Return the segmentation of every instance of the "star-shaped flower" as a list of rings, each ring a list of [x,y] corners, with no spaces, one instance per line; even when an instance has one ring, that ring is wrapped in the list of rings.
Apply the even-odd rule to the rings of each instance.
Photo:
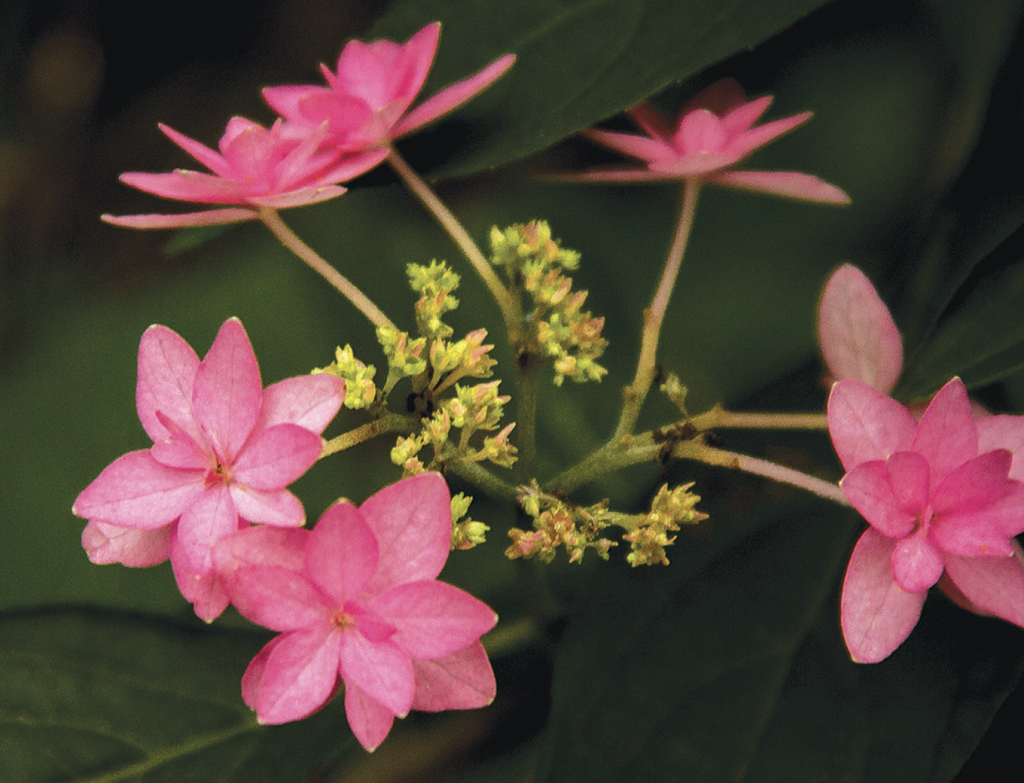
[[[772,103],[771,95],[746,102],[742,88],[733,79],[724,79],[712,85],[685,105],[674,122],[648,103],[640,104],[627,113],[643,131],[643,135],[592,129],[584,132],[587,138],[639,161],[641,165],[606,167],[559,177],[573,181],[638,183],[690,180],[826,203],[847,204],[850,198],[842,190],[814,176],[797,172],[736,170],[732,167],[763,146],[807,121],[812,115],[806,112],[760,125],[754,125]]]
[[[300,501],[284,487],[302,475],[319,457],[322,450],[321,432],[336,414],[344,399],[344,382],[328,374],[293,377],[263,389],[256,358],[240,320],[230,319],[223,326],[202,362],[183,338],[164,326],[151,326],[140,339],[137,408],[143,427],[153,441],[152,448],[128,453],[113,462],[78,496],[72,511],[89,520],[82,542],[94,562],[120,562],[132,566],[152,565],[170,557],[180,590],[203,620],[212,620],[226,608],[228,598],[213,569],[211,547],[219,539],[253,523],[287,527],[303,526],[306,517]]]
[[[216,151],[164,125],[158,126],[168,137],[213,173],[180,169],[167,173],[126,172],[119,177],[124,183],[161,197],[189,202],[235,206],[190,213],[117,216],[104,215],[102,220],[117,225],[134,228],[162,228],[221,224],[256,219],[260,207],[285,208],[315,203],[340,196],[346,191],[336,183],[351,179],[378,165],[385,157],[386,152],[374,150],[344,156],[321,147],[327,127],[310,126],[299,138],[284,137],[282,130],[284,123],[279,120],[269,129],[242,117],[234,117],[230,121]]]
[[[295,85],[264,88],[263,95],[268,104],[288,121],[290,128],[307,131],[326,122],[328,138],[326,143],[345,153],[387,149],[394,140],[417,130],[459,107],[488,87],[508,70],[516,59],[512,54],[501,57],[475,74],[445,88],[411,110],[411,105],[423,86],[433,62],[440,35],[440,23],[433,23],[424,27],[403,44],[383,39],[371,42],[351,41],[342,49],[335,72],[322,65],[321,70],[329,86]]]
[[[916,624],[929,588],[939,582],[965,608],[1024,626],[1024,553],[1012,537],[1024,531],[1024,485],[1014,477],[1024,473],[1024,459],[1016,459],[1013,451],[1024,442],[1024,417],[994,417],[975,421],[964,384],[954,378],[937,393],[918,422],[907,408],[857,379],[838,381],[828,400],[828,421],[833,443],[847,472],[840,484],[845,496],[870,524],[852,552],[843,587],[841,617],[844,637],[854,661],[874,663],[885,658],[904,641]]]
[[[395,717],[403,717],[412,709],[430,711],[476,708],[490,704],[495,692],[495,680],[479,637],[494,627],[497,617],[487,605],[452,585],[436,580],[449,554],[451,531],[451,498],[445,481],[437,473],[424,473],[388,486],[357,507],[344,501],[328,509],[311,532],[246,530],[218,543],[217,564],[230,584],[233,604],[251,621],[280,632],[252,661],[243,678],[243,696],[263,724],[278,724],[301,719],[320,709],[335,693],[340,679],[344,684],[346,715],[357,738],[368,751],[377,747],[387,735]]]

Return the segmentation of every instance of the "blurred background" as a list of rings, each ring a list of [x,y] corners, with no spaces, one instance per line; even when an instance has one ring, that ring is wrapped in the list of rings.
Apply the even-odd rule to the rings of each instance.
[[[359,314],[256,226],[176,233],[131,231],[102,224],[98,215],[183,210],[118,183],[123,171],[163,171],[193,163],[156,129],[160,121],[213,147],[232,114],[269,124],[274,117],[259,97],[263,85],[316,81],[318,62],[333,64],[345,39],[375,35],[375,20],[397,9],[369,0],[251,0],[245,4],[190,1],[155,5],[116,0],[6,0],[0,7],[0,524],[6,532],[0,578],[0,609],[83,603],[189,620],[167,565],[142,571],[89,565],[78,542],[83,523],[69,512],[76,494],[115,457],[148,444],[133,408],[138,337],[151,322],[173,327],[203,356],[223,319],[237,314],[246,325],[267,383],[329,363],[336,345],[351,343],[362,360],[380,365],[371,330]],[[841,210],[709,189],[698,208],[697,225],[663,339],[662,361],[691,387],[691,411],[720,401],[799,410],[819,409],[824,400],[814,334],[815,300],[831,268],[849,259],[869,273],[894,311],[912,357],[944,288],[970,250],[1010,236],[1003,253],[1017,260],[1014,229],[1021,219],[1024,49],[1020,3],[897,0],[884,6],[836,0],[771,40],[655,97],[668,110],[719,77],[735,76],[752,95],[775,93],[770,119],[812,108],[815,120],[757,155],[751,167],[795,169],[819,175],[850,192],[854,205]],[[544,388],[540,412],[543,476],[607,439],[622,387],[631,376],[643,308],[652,293],[673,225],[677,194],[672,187],[602,188],[536,182],[533,170],[584,166],[605,158],[575,138],[535,156],[490,171],[438,181],[441,194],[481,241],[491,226],[546,218],[564,245],[584,252],[577,284],[591,291],[587,307],[607,318],[609,376],[600,387]],[[403,283],[405,263],[446,258],[463,273],[462,306],[452,321],[463,332],[485,324],[496,339],[502,332],[484,293],[445,237],[384,171],[359,180],[341,200],[284,215],[291,226],[408,329],[413,325],[411,294]],[[378,442],[319,466],[296,485],[312,520],[339,495],[360,501],[399,474],[386,460],[391,443]],[[510,513],[480,499],[472,513],[492,526],[493,545],[453,558],[449,578],[511,613],[510,564],[501,556]],[[663,479],[656,466],[645,466],[587,490],[626,509],[638,506]],[[399,145],[421,171],[445,172],[457,120]],[[1017,372],[981,394],[996,409],[1024,412],[1024,378]],[[644,415],[648,426],[672,416],[668,404],[654,399]],[[556,565],[555,589],[573,593],[576,574]],[[693,467],[673,470],[676,481],[698,476]],[[414,16],[428,4],[395,3]],[[359,423],[342,417],[328,435]],[[780,440],[777,454],[801,454]]]

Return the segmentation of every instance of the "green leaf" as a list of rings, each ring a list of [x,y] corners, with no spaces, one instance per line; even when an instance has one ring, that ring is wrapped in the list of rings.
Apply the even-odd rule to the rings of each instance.
[[[620,780],[779,783],[820,780],[841,783],[900,783],[950,780],[978,742],[1020,672],[1021,634],[1007,624],[972,617],[935,594],[910,639],[884,663],[866,667],[851,663],[839,633],[837,590],[851,546],[851,516],[804,505],[801,516],[787,516],[735,542],[737,531],[716,530],[716,538],[734,538],[734,545],[715,554],[693,552],[710,545],[685,540],[674,548],[690,553],[663,571],[603,572],[584,609],[572,618],[557,655],[552,710],[538,780],[563,782]]]
[[[260,727],[240,696],[240,680],[249,660],[266,640],[265,634],[179,626],[142,618],[83,609],[66,609],[5,616],[0,622],[0,780],[10,783],[52,781],[128,782],[185,781],[299,781],[340,748],[355,746],[337,702],[303,722],[279,727]]]
[[[635,104],[670,85],[691,76],[732,55],[755,46],[826,3],[822,0],[566,0],[556,3],[545,0],[510,0],[500,3],[483,3],[466,0],[406,0],[392,4],[373,34],[403,41],[423,24],[439,19],[444,26],[436,64],[423,95],[467,76],[503,54],[515,52],[518,61],[499,83],[458,113],[457,122],[463,126],[458,145],[443,169],[444,175],[463,174],[517,160]]]
[[[997,257],[1012,252],[1015,257],[1014,263],[993,269],[983,265],[962,287],[948,314],[942,319],[926,344],[914,356],[907,369],[900,391],[901,395],[913,398],[932,393],[953,376],[958,374],[968,387],[981,387],[995,382],[1024,367],[1024,321],[1021,317],[1021,305],[1024,300],[1024,259],[1019,258],[1020,240],[1024,233],[1019,231],[993,254]]]

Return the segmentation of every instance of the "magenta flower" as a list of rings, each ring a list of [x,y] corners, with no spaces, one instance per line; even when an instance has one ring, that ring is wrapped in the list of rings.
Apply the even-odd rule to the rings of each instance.
[[[597,182],[660,182],[674,180],[690,180],[826,203],[846,204],[851,200],[842,190],[814,176],[795,172],[735,170],[731,168],[761,147],[802,124],[813,115],[808,112],[754,126],[773,101],[770,95],[747,102],[742,89],[733,79],[723,79],[696,96],[683,107],[675,123],[650,104],[640,104],[627,113],[643,131],[642,135],[592,129],[584,132],[587,138],[613,150],[638,160],[642,165],[607,167],[565,176],[569,180]]]
[[[410,111],[410,106],[422,88],[433,62],[440,35],[440,23],[431,23],[402,44],[383,39],[369,43],[351,41],[343,48],[335,71],[320,66],[328,86],[298,85],[265,88],[263,94],[267,103],[285,119],[291,128],[307,133],[323,123],[327,124],[328,144],[343,152],[387,150],[394,140],[419,129],[460,106],[488,87],[508,70],[516,59],[512,54],[501,57],[475,74],[444,89]]]
[[[853,378],[862,381],[883,394],[888,394],[894,387],[903,367],[903,353],[901,337],[892,316],[868,278],[856,267],[850,264],[843,264],[829,278],[820,301],[818,315],[818,329],[820,349],[833,381]]]
[[[323,447],[320,434],[338,411],[344,399],[344,382],[328,374],[294,377],[263,389],[255,356],[240,320],[226,320],[205,358],[201,362],[186,341],[166,326],[150,326],[140,341],[136,403],[142,425],[153,442],[152,448],[128,453],[111,463],[76,499],[72,512],[89,520],[81,541],[93,562],[145,566],[170,558],[180,591],[202,619],[210,621],[220,614],[228,603],[227,594],[214,572],[211,549],[215,541],[253,523],[287,527],[303,526],[306,517],[300,501],[285,488],[317,461]]]
[[[1024,472],[1024,460],[1015,460],[1013,450],[1024,443],[1024,417],[993,417],[975,422],[964,384],[955,377],[936,394],[918,422],[908,409],[857,379],[842,380],[833,387],[828,404],[828,422],[833,444],[847,472],[840,484],[845,496],[870,524],[855,546],[847,569],[841,601],[841,623],[846,644],[855,662],[877,662],[887,657],[904,641],[916,624],[929,588],[938,583],[962,606],[1024,627],[1024,553],[1012,537],[1024,531],[1024,485],[1014,477]]]
[[[479,639],[496,624],[497,617],[487,605],[457,588],[437,580],[450,550],[451,525],[450,494],[440,474],[426,473],[389,485],[357,507],[344,501],[327,510],[312,531],[292,531],[287,539],[278,533],[275,554],[268,555],[269,533],[253,529],[224,540],[217,546],[217,559],[232,585],[231,600],[246,618],[280,633],[252,661],[242,680],[243,697],[264,725],[300,720],[321,708],[344,682],[346,715],[356,737],[368,751],[377,747],[389,732],[395,717],[403,717],[412,709],[435,711],[484,707],[493,700],[496,686],[489,662]]]
[[[259,207],[284,208],[315,203],[339,196],[346,190],[336,184],[359,175],[379,164],[387,153],[374,150],[343,156],[321,148],[327,127],[310,126],[300,139],[285,138],[282,132],[283,122],[277,121],[269,130],[244,118],[234,117],[230,121],[216,151],[164,125],[158,126],[168,137],[212,172],[208,173],[179,169],[169,173],[127,172],[119,178],[128,185],[165,198],[199,203],[236,206],[190,213],[118,216],[104,215],[102,219],[111,224],[135,228],[161,228],[220,224],[256,219]]]

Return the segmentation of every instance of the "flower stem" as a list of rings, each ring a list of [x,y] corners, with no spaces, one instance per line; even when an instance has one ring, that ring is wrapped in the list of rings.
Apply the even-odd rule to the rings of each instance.
[[[736,469],[795,486],[844,506],[851,505],[838,485],[793,469],[785,467],[769,461],[745,455],[705,446],[703,455],[697,458],[709,464]]]
[[[342,294],[376,327],[393,326],[391,321],[365,294],[300,239],[281,219],[276,210],[264,207],[259,210],[259,218],[283,245],[304,261]]]
[[[422,203],[449,235],[465,256],[483,281],[501,309],[510,341],[516,344],[521,328],[521,315],[518,304],[510,295],[481,251],[454,215],[392,146],[386,160],[408,188]]]
[[[617,427],[611,441],[620,441],[632,433],[641,408],[655,376],[657,346],[664,317],[687,244],[693,220],[700,184],[698,179],[686,179],[683,186],[682,201],[679,220],[662,276],[649,308],[645,309],[641,346],[636,373],[632,384],[623,390],[624,404]]]
[[[733,412],[727,411],[717,405],[710,410],[691,419],[692,424],[700,431],[718,428],[741,429],[787,429],[828,430],[826,414],[810,413],[787,413]]]
[[[534,356],[527,354],[525,366],[517,366],[514,376],[516,411],[516,440],[518,451],[516,466],[520,483],[527,484],[536,474],[536,424],[537,402],[536,386],[538,371],[538,367]]]
[[[355,446],[378,435],[395,431],[415,431],[418,422],[415,417],[386,412],[383,416],[325,442],[320,459]]]
[[[462,479],[478,487],[492,498],[517,504],[517,496],[516,487],[495,475],[486,468],[476,463],[461,461],[454,461],[448,465],[447,470]]]

